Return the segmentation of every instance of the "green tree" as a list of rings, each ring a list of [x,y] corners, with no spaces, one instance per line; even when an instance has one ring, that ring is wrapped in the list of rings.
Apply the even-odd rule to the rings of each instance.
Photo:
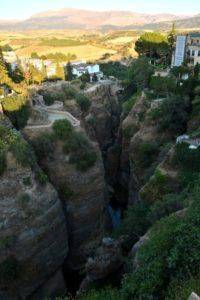
[[[166,59],[169,55],[169,51],[170,49],[167,37],[159,33],[153,32],[145,32],[147,33],[142,34],[135,44],[135,49],[137,53],[141,56],[145,55],[146,56],[152,60],[155,60],[160,59],[164,62],[166,62]]]
[[[147,87],[149,86],[150,79],[154,72],[154,68],[153,67],[149,62],[149,61],[147,57],[140,57],[132,63],[132,64],[128,71],[128,80],[129,84],[135,81],[137,86],[138,90],[142,90]]]
[[[9,76],[9,73],[6,67],[6,64],[4,60],[3,55],[1,48],[0,46],[0,85],[7,84],[5,85],[12,86],[12,81]]]
[[[61,140],[65,140],[70,137],[71,133],[72,135],[73,128],[70,122],[66,119],[62,119],[60,120],[56,120],[53,124],[53,130],[56,138],[60,139]]]
[[[95,72],[92,78],[92,81],[95,82],[99,81],[98,80],[98,78]]]
[[[66,68],[65,79],[68,81],[72,81],[74,77],[73,74],[73,68],[70,62],[70,60],[67,64]]]
[[[9,97],[5,97],[2,102],[3,107],[5,112],[8,116],[12,122],[15,127],[19,129],[20,128],[22,128],[26,126],[28,119],[30,115],[30,111],[29,106],[27,101],[27,97],[22,95],[16,95],[18,96]]]
[[[31,54],[31,58],[36,59],[40,58],[38,54],[36,52],[32,52]]]
[[[36,68],[31,64],[29,66],[30,80],[32,83],[37,84],[41,84],[42,82],[45,78],[43,76],[42,72]]]
[[[175,23],[173,22],[171,30],[168,35],[167,39],[169,44],[171,48],[172,49],[175,43],[176,39],[176,32]]]
[[[169,77],[153,76],[150,81],[150,88],[154,90],[154,91],[157,96],[164,96],[170,93],[171,93],[175,92],[176,86],[176,82],[173,78]]]
[[[158,112],[158,130],[162,132],[167,131],[171,133],[173,137],[175,137],[179,134],[182,134],[186,129],[187,120],[188,116],[188,112],[187,112],[189,105],[188,97],[185,96],[185,97],[177,95],[171,95],[168,99],[164,100]]]
[[[87,72],[83,74],[82,74],[80,78],[83,83],[91,82],[90,81],[90,76],[88,72]]]
[[[18,65],[14,68],[15,69],[11,71],[11,75],[10,76],[15,83],[21,83],[24,79],[24,74],[21,66],[19,60],[17,64]]]

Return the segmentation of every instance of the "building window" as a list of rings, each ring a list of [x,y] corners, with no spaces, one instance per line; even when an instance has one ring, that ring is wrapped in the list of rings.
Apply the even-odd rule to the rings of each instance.
[[[200,56],[200,49],[198,52],[198,56]]]
[[[195,52],[196,51],[192,50],[192,56],[195,56]]]

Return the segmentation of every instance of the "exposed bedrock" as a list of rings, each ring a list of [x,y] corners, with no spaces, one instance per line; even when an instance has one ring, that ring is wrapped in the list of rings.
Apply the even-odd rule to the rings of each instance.
[[[50,279],[61,267],[68,254],[68,236],[65,218],[61,204],[57,192],[53,186],[49,183],[42,185],[37,181],[35,172],[29,167],[23,167],[17,163],[13,155],[7,151],[7,166],[6,170],[0,177],[0,209],[1,213],[0,218],[0,295],[0,299],[24,299],[40,287],[41,289],[47,279]],[[51,296],[53,292],[50,285],[44,296]],[[62,292],[66,288],[62,286]],[[55,283],[54,290],[57,288]],[[57,281],[59,286],[61,284]]]

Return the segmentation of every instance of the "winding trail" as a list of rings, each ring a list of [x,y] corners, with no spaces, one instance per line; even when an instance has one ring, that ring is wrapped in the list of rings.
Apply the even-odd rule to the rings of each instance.
[[[64,111],[53,109],[41,103],[41,104],[36,106],[35,109],[40,111],[40,112],[42,111],[47,114],[49,122],[48,124],[38,125],[34,125],[26,126],[26,129],[34,129],[49,128],[53,126],[54,121],[62,119],[66,119],[70,122],[72,126],[76,128],[80,127],[80,121],[77,119],[70,113],[66,111]]]

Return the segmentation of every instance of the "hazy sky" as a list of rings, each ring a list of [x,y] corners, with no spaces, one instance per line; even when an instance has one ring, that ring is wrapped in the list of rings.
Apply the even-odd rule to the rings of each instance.
[[[163,13],[186,14],[196,14],[200,12],[200,0],[0,0],[0,19],[24,19],[29,17],[33,14],[46,10],[63,8],[64,7],[69,7],[85,9],[96,10],[131,10],[136,12],[149,13]]]

